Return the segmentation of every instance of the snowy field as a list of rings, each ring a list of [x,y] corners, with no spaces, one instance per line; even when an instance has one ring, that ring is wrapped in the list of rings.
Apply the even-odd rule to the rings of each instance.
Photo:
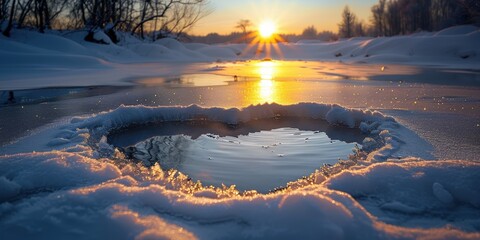
[[[461,26],[434,33],[420,33],[405,37],[348,39],[337,42],[302,42],[279,45],[280,52],[272,52],[273,61],[261,61],[265,55],[244,44],[205,45],[180,43],[170,38],[147,44],[124,34],[120,45],[83,42],[83,32],[53,32],[46,34],[16,30],[10,38],[0,37],[0,228],[2,239],[41,239],[45,238],[76,239],[153,239],[161,238],[184,239],[418,239],[476,239],[480,238],[480,100],[480,30],[471,26]],[[341,160],[315,166],[306,174],[298,173],[296,180],[267,179],[276,186],[270,191],[225,185],[210,186],[199,181],[200,175],[187,176],[181,169],[201,169],[203,163],[231,156],[230,161],[258,156],[263,163],[269,159],[263,151],[275,148],[274,157],[292,162],[318,157],[312,146],[327,144],[339,129],[348,129],[361,133],[357,148],[334,146],[329,151],[336,153]],[[193,146],[183,159],[144,158],[147,144],[165,144],[167,139],[143,135],[134,140],[128,137],[129,131],[150,126],[188,123],[192,121],[214,123],[213,126],[188,129],[168,139]],[[251,127],[254,121],[271,122],[293,118],[289,126],[270,124],[266,131]],[[182,150],[180,146],[166,144],[154,154],[164,154]],[[237,133],[226,136],[216,125],[237,129]],[[129,157],[125,146],[137,143],[134,158]],[[279,146],[268,134],[281,134],[284,146]],[[16,103],[5,105],[11,89],[15,95]],[[304,122],[324,122],[315,130]],[[202,147],[224,151],[198,153]],[[317,132],[326,132],[329,138],[315,138]],[[342,131],[339,138],[346,139],[352,131]],[[203,158],[195,165],[187,165],[196,158]],[[126,132],[124,143],[118,140]]]

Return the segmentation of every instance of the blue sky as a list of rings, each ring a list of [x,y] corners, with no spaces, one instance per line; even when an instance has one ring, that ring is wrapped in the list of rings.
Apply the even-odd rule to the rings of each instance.
[[[207,34],[211,32],[228,33],[235,30],[234,27],[240,19],[248,19],[257,24],[262,21],[271,19],[277,23],[280,31],[288,33],[300,33],[307,26],[313,25],[319,30],[324,30],[337,31],[337,25],[341,18],[341,13],[345,5],[349,5],[352,11],[361,19],[368,23],[370,12],[370,8],[379,0],[242,0],[238,1],[226,0],[210,0],[210,7],[213,11],[210,15],[200,21],[192,32],[195,34]]]

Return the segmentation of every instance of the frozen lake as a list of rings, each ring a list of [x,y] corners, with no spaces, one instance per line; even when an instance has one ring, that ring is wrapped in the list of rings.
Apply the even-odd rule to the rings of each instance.
[[[22,136],[28,135],[37,128],[65,117],[96,113],[116,108],[121,104],[129,105],[162,106],[184,106],[192,104],[207,107],[243,107],[268,102],[283,104],[294,104],[300,102],[333,103],[351,108],[364,109],[375,109],[393,116],[428,142],[425,149],[405,148],[397,154],[401,157],[408,156],[418,156],[428,159],[457,159],[480,160],[480,150],[478,146],[480,131],[480,74],[476,71],[393,65],[372,65],[294,61],[249,61],[245,62],[204,64],[161,64],[161,69],[168,69],[170,65],[175,69],[174,74],[170,73],[155,77],[130,77],[124,80],[135,85],[118,87],[61,88],[14,91],[18,101],[15,105],[2,105],[0,120],[0,144],[4,145]],[[155,68],[155,64],[141,65],[137,68]],[[2,152],[15,152],[8,146],[4,146]],[[2,103],[8,95],[5,90],[2,95]],[[135,63],[128,67],[135,68]]]

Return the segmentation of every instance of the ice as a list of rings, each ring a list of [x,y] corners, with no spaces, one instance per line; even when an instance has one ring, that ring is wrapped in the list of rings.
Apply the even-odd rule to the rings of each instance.
[[[125,154],[131,158],[141,160],[147,167],[156,164],[154,163],[158,163],[165,169],[170,169],[174,168],[177,169],[182,162],[183,157],[182,154],[182,150],[188,148],[192,141],[190,137],[182,135],[177,135],[173,136],[160,136],[154,137],[138,143],[133,146],[125,148]]]

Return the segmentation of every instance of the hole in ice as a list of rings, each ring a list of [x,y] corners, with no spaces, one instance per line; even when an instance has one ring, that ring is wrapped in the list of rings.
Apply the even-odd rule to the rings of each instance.
[[[152,165],[158,162],[163,169],[176,169],[189,176],[195,181],[200,180],[204,186],[236,185],[238,190],[254,190],[264,193],[308,175],[318,169],[324,164],[335,164],[339,158],[345,159],[351,153],[353,148],[366,137],[358,130],[329,125],[326,121],[303,118],[280,118],[272,119],[255,120],[236,125],[230,125],[225,123],[201,120],[177,122],[167,122],[145,125],[133,126],[111,133],[108,137],[109,143],[121,149],[129,159],[141,161],[147,165]]]

